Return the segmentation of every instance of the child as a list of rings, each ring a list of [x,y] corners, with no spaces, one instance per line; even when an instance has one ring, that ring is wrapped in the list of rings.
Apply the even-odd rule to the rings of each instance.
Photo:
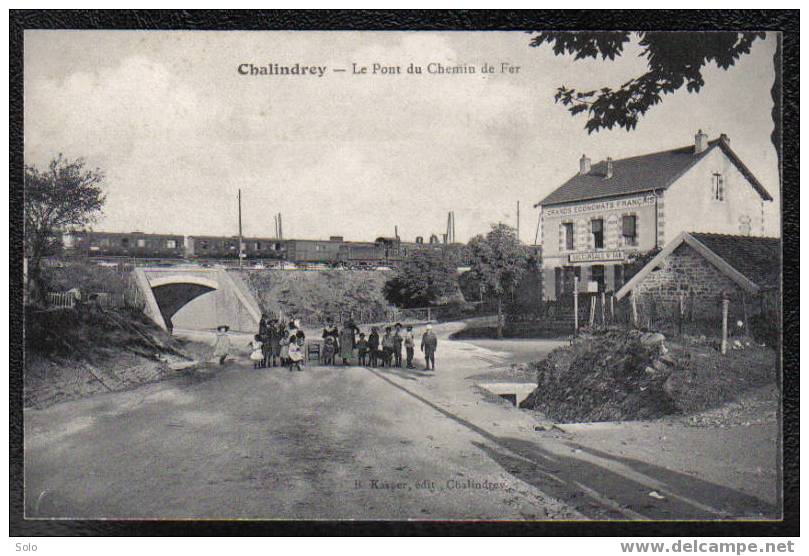
[[[289,350],[290,372],[294,370],[302,371],[301,362],[304,358],[303,351],[303,340],[298,339],[296,340],[292,340],[289,345]]]
[[[368,346],[368,342],[365,337],[365,333],[360,333],[357,343],[359,363],[360,366],[364,366],[367,364]]]
[[[406,364],[408,369],[413,369],[414,367],[413,363],[415,342],[415,338],[412,325],[407,325],[407,331],[405,335],[404,343],[406,351],[407,360]]]
[[[285,329],[281,329],[281,338],[279,342],[280,350],[280,357],[281,365],[285,365],[288,363],[289,355],[289,349],[290,341],[288,331]]]
[[[253,360],[253,369],[260,369],[264,360],[264,356],[262,348],[263,347],[263,343],[259,334],[256,334],[251,342],[248,343],[251,349],[251,353],[249,357],[252,362]]]
[[[224,364],[229,354],[230,348],[230,340],[228,334],[229,326],[225,325],[220,325],[217,330],[216,342],[214,348],[214,357],[218,358],[220,366]]]
[[[265,367],[275,367],[280,354],[280,342],[283,332],[283,325],[273,318],[268,327],[266,339],[266,345],[264,346],[265,358]]]
[[[396,367],[401,368],[402,366],[402,348],[404,339],[401,333],[402,326],[399,322],[395,326],[395,332],[393,336],[393,353]]]
[[[383,366],[391,366],[392,357],[394,349],[394,341],[393,336],[391,332],[392,329],[389,325],[385,330],[385,334],[382,339],[383,357]]]
[[[336,344],[334,336],[328,335],[324,338],[323,357],[323,361],[325,365],[334,365]]]
[[[372,327],[371,332],[368,339],[368,346],[370,359],[370,363],[371,367],[377,367],[379,344],[379,337],[378,332],[376,327]]]

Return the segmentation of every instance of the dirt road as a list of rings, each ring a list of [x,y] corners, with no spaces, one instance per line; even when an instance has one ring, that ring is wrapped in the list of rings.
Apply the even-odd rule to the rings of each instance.
[[[282,369],[253,370],[247,361],[120,393],[110,394],[25,412],[25,459],[26,515],[32,517],[336,519],[681,519],[774,516],[773,503],[747,490],[700,478],[700,474],[635,459],[576,440],[575,433],[559,431],[477,387],[474,377],[514,356],[470,343],[446,341],[451,326],[441,328],[437,372],[351,367],[310,367],[298,374]],[[535,341],[527,351],[536,357],[557,345],[552,341]]]

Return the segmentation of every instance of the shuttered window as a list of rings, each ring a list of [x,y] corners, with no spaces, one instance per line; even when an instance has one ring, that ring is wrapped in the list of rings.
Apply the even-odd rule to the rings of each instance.
[[[723,176],[717,173],[713,175],[713,190],[712,195],[714,201],[724,201],[724,183]]]
[[[637,217],[634,215],[626,215],[622,217],[622,234],[625,245],[637,245]]]
[[[595,219],[591,221],[591,227],[593,238],[593,242],[594,248],[599,249],[604,247],[604,224],[602,219]]]
[[[574,250],[574,227],[573,223],[563,223],[564,233],[565,249],[570,251]]]

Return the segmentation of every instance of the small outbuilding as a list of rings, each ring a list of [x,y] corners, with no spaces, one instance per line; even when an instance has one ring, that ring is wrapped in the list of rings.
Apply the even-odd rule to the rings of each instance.
[[[654,306],[656,311],[667,311],[671,308],[687,308],[690,317],[698,319],[703,317],[714,318],[724,298],[731,299],[732,313],[741,317],[776,309],[779,297],[781,274],[781,240],[777,238],[682,232],[616,292],[616,299],[620,300],[630,295],[635,297],[635,302],[647,306]]]

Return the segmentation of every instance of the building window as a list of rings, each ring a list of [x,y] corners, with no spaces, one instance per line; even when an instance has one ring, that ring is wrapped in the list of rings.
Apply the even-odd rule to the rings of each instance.
[[[570,251],[574,250],[574,223],[563,223],[564,235],[564,249]]]
[[[603,219],[595,219],[591,221],[591,227],[593,240],[593,244],[595,249],[602,249],[604,246],[604,242]]]
[[[146,246],[146,242],[145,239],[137,239],[137,247],[139,247],[141,248]]]
[[[259,241],[255,242],[255,250],[261,250],[261,242],[257,242]]]
[[[716,172],[713,176],[712,200],[717,201],[724,201],[724,180],[722,175]]]
[[[177,246],[177,241],[174,239],[170,239],[166,240],[166,247],[170,249],[175,249]]]
[[[624,215],[622,218],[622,236],[624,245],[633,246],[637,245],[637,215]]]
[[[127,238],[121,238],[121,243],[122,247],[126,247],[125,248],[129,246],[129,239]]]

